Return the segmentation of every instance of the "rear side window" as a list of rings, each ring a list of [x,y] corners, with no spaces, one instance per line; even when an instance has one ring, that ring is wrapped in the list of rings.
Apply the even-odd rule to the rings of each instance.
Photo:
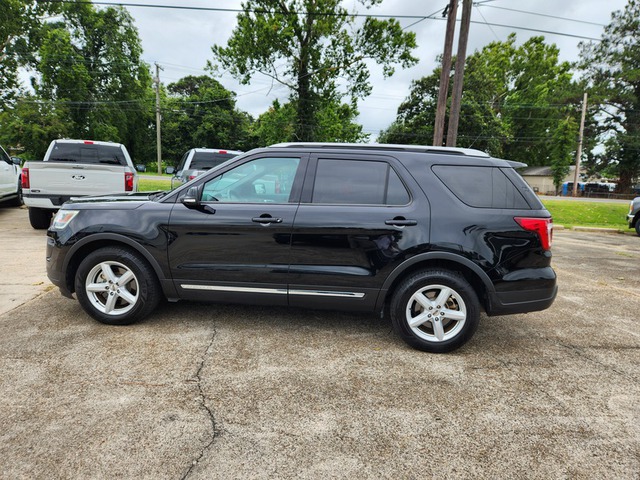
[[[493,167],[436,165],[431,168],[436,175],[449,190],[458,198],[467,205],[478,208],[515,209],[531,209],[522,195],[500,168]]]
[[[219,165],[223,163],[228,160],[237,156],[237,154],[222,153],[214,152],[202,152],[196,151],[193,158],[191,162],[190,169],[203,170],[207,170]]]
[[[49,159],[51,161],[62,161],[86,164],[109,164],[126,166],[127,164],[122,150],[119,146],[76,143],[56,143],[51,152]]]
[[[387,162],[347,160],[319,159],[317,168],[312,199],[312,203],[361,205],[405,205],[409,203],[410,199],[409,193],[397,174]]]

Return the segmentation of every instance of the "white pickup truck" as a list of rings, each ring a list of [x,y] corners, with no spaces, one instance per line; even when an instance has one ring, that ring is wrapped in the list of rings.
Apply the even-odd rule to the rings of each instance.
[[[133,163],[125,147],[117,143],[83,140],[61,140],[52,141],[42,161],[32,161],[25,163],[22,172],[22,187],[24,202],[29,208],[29,220],[34,229],[48,229],[53,213],[71,198],[75,197],[137,191],[138,180]]]
[[[22,204],[22,194],[20,176],[20,160],[9,156],[4,149],[0,145],[0,204],[5,203],[11,205],[18,206]]]

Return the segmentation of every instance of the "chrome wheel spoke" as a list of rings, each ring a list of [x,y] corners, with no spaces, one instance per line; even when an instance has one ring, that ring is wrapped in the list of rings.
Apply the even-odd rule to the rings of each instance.
[[[437,309],[438,308],[440,308],[445,305],[452,293],[452,289],[445,287],[443,288],[442,288],[435,301]]]
[[[464,321],[466,318],[466,313],[458,310],[455,310],[443,309],[442,312],[445,318],[450,320],[459,321]]]
[[[414,328],[418,327],[422,325],[426,322],[430,320],[429,318],[429,314],[426,312],[422,312],[422,313],[410,319],[409,322],[410,327]]]
[[[132,305],[136,303],[137,297],[130,292],[126,290],[121,287],[117,295],[130,305]]]
[[[445,338],[445,334],[442,322],[438,319],[438,321],[434,320],[431,322],[433,326],[434,335],[438,341],[443,341]]]
[[[91,283],[86,286],[86,290],[89,292],[102,293],[106,291],[108,287],[107,285],[109,284],[105,283]]]
[[[106,280],[111,282],[116,283],[118,278],[113,271],[110,264],[108,263],[103,263],[101,264],[100,265],[101,271],[104,276]]]
[[[118,286],[122,287],[131,281],[131,280],[135,278],[134,274],[129,270],[127,270],[122,276],[118,278],[117,282]]]
[[[105,313],[110,314],[108,313],[112,313],[115,307],[117,300],[118,296],[113,292],[110,292],[108,296],[107,295],[107,300],[104,306]]]

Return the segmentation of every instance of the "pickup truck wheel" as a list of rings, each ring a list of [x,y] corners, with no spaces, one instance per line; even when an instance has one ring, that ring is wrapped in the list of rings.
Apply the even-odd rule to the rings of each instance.
[[[638,221],[637,219],[635,226],[635,230],[638,236],[640,236],[640,218]]]
[[[480,307],[476,293],[471,286],[460,274],[447,270],[425,270],[412,275],[401,283],[393,295],[390,308],[393,327],[404,341],[415,348],[434,353],[445,353],[460,347],[472,337],[479,323]]]
[[[31,207],[29,207],[29,218],[31,226],[35,229],[46,229],[50,226],[52,215],[52,211],[46,209]]]
[[[14,206],[19,206],[23,205],[23,195],[21,183],[20,178],[18,181],[17,191],[17,195],[9,204],[9,205]]]
[[[118,247],[106,247],[97,250],[88,255],[80,264],[75,278],[75,290],[79,301],[84,310],[97,320],[103,323],[113,325],[127,325],[141,319],[150,313],[158,305],[160,298],[160,287],[155,273],[149,264],[137,254],[129,250]]]

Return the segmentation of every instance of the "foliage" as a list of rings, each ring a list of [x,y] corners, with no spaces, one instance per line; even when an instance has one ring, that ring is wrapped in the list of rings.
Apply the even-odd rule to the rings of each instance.
[[[252,118],[247,114],[236,109],[235,94],[225,88],[216,80],[211,77],[204,76],[187,76],[174,83],[168,85],[166,95],[162,102],[163,120],[162,128],[163,156],[175,165],[187,150],[195,147],[220,148],[232,150],[246,150],[254,147],[256,142],[251,133]]]
[[[582,44],[580,66],[585,70],[585,74],[592,87],[592,101],[598,105],[600,113],[604,118],[600,132],[601,138],[605,141],[606,151],[604,164],[611,163],[615,166],[619,179],[618,189],[622,192],[627,192],[640,174],[640,0],[629,0],[624,10],[613,13],[611,21],[604,31],[601,42]]]
[[[550,155],[550,165],[552,173],[554,185],[557,191],[559,191],[564,180],[570,171],[570,167],[574,162],[574,149],[575,141],[578,135],[578,123],[570,116],[568,116],[559,122],[557,126],[553,129],[549,151]]]
[[[320,138],[328,142],[361,142],[367,139],[368,135],[362,132],[362,126],[354,122],[358,114],[356,109],[349,105],[335,101],[325,101],[316,112],[316,120],[313,130],[315,138]],[[269,110],[260,116],[256,122],[255,131],[259,144],[263,146],[281,142],[287,142],[296,141],[296,117],[297,107],[296,102],[289,102],[284,105],[275,100]]]
[[[356,26],[354,17],[342,6],[340,0],[247,0],[243,5],[244,11],[237,16],[238,23],[226,47],[216,45],[212,48],[215,60],[246,85],[255,74],[262,74],[291,89],[290,104],[296,108],[294,139],[301,141],[326,140],[320,136],[324,129],[317,127],[321,121],[319,114],[329,104],[340,105],[343,95],[349,96],[353,108],[357,101],[370,93],[368,60],[372,60],[382,65],[385,76],[393,75],[396,63],[406,68],[417,61],[410,52],[416,46],[414,33],[404,31],[395,19],[381,20],[368,17],[361,26]],[[359,0],[368,8],[382,0]],[[339,116],[345,115],[344,106],[331,111]]]
[[[553,137],[560,135],[556,129],[570,116],[571,124],[575,123],[575,117],[580,115],[580,100],[582,93],[579,85],[572,82],[569,63],[559,63],[557,47],[544,43],[543,37],[534,37],[516,47],[516,37],[513,33],[506,42],[494,42],[467,57],[465,69],[465,88],[463,95],[458,140],[459,146],[476,148],[487,151],[495,156],[521,161],[530,165],[547,165],[560,153],[553,150]],[[393,143],[432,144],[440,71],[436,69],[430,76],[414,81],[409,96],[399,107],[397,119],[391,127],[381,133],[380,141]],[[577,144],[577,138],[571,139],[567,137],[569,132],[565,130],[565,137],[572,149]],[[567,156],[568,152],[562,152],[563,159]]]
[[[60,6],[46,2],[38,2],[34,0],[0,0],[0,108],[4,108],[11,104],[14,98],[19,92],[19,87],[17,75],[18,67],[26,64],[30,58],[30,54],[37,46],[43,15],[47,13],[55,13]]]

